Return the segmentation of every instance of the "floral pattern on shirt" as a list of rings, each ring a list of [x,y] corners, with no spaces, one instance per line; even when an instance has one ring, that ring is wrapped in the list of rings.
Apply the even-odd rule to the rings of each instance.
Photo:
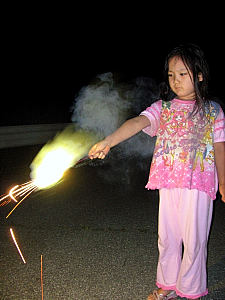
[[[203,117],[200,113],[192,114],[195,101],[183,101],[175,99],[168,102],[161,101],[161,107],[159,128],[156,133],[157,137],[156,143],[151,165],[149,180],[146,186],[148,189],[169,188],[175,188],[177,187],[202,190],[209,194],[213,200],[216,196],[216,179],[214,159],[214,127],[215,121],[221,111],[221,107],[216,102],[210,102],[210,106],[206,111],[206,117]],[[224,127],[220,130],[224,130]]]

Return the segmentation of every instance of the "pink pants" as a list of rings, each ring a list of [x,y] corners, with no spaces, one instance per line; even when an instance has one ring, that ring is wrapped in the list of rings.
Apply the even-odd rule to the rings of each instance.
[[[207,294],[207,274],[206,270],[207,248],[208,235],[211,223],[213,207],[213,202],[209,196],[205,193],[197,190],[192,190],[176,188],[177,189],[160,189],[159,219],[159,238],[158,242],[159,254],[159,258],[157,270],[157,286],[166,290],[175,290],[179,296],[194,299]],[[182,255],[182,242],[184,247],[183,258]]]

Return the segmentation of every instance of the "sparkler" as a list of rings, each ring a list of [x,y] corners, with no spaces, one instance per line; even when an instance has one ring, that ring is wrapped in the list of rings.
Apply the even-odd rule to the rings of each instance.
[[[10,232],[13,239],[15,245],[20,255],[22,260],[23,260],[24,264],[26,264],[26,262],[18,245],[16,239],[14,235],[13,230],[14,229],[10,228]]]
[[[66,170],[73,166],[77,165],[90,159],[86,154],[92,145],[98,141],[96,135],[81,130],[74,132],[74,127],[68,127],[61,133],[56,136],[53,141],[46,144],[34,159],[31,165],[31,180],[20,185],[16,185],[10,189],[9,193],[4,195],[0,199],[0,207],[8,204],[12,201],[16,203],[13,209],[7,214],[6,220],[20,204],[33,192],[51,187],[57,183],[63,176]],[[10,228],[10,232],[15,245],[25,265],[26,262],[18,245],[13,232],[12,228]],[[41,254],[41,282],[42,300],[43,298],[42,258]]]
[[[32,192],[38,189],[38,187],[31,181],[25,183],[20,185],[16,185],[12,188],[10,189],[9,193],[1,198],[0,197],[0,202],[2,202],[0,205],[1,206],[3,206],[9,204],[11,201],[12,200],[17,203],[14,207],[6,217],[7,219],[15,209],[21,204],[23,200],[29,196]],[[19,203],[18,201],[17,199],[19,199]]]
[[[74,131],[74,126],[68,126],[66,129],[55,137],[54,140],[46,144],[41,150],[35,158],[31,164],[31,177],[35,185],[42,189],[48,188],[56,184],[63,176],[66,170],[80,162],[88,159],[87,154],[88,151],[93,144],[97,142],[97,137],[95,134],[82,130]]]
[[[1,206],[7,205],[11,200],[16,201],[14,202],[19,202],[14,198],[13,194],[18,186],[17,184],[16,186],[15,186],[12,188],[11,189],[9,192],[10,193],[6,195],[1,198],[0,197],[0,202],[2,202],[0,205]],[[3,200],[8,198],[9,197],[12,199],[5,200]]]
[[[0,207],[9,204],[12,199],[16,204],[6,217],[7,219],[12,213],[32,192],[43,189],[49,188],[58,183],[63,176],[66,170],[73,166],[77,165],[90,159],[86,154],[91,146],[97,141],[97,137],[92,133],[82,130],[74,131],[74,126],[69,126],[52,140],[45,145],[36,156],[31,164],[31,180],[20,185],[16,185],[12,187],[7,195],[3,195],[0,199]]]
[[[14,207],[8,214],[6,217],[7,219],[17,207],[33,192],[41,188],[37,185],[37,181],[32,181],[32,180],[20,185],[16,185],[12,188],[10,190],[8,194],[3,196],[4,197],[0,198],[0,206],[3,206],[9,204],[11,201],[12,200],[17,203]],[[78,165],[83,162],[89,160],[89,156],[85,156],[77,162],[76,165]],[[19,201],[15,198],[19,198],[20,199]]]
[[[18,202],[14,207],[8,214],[6,217],[6,220],[12,213],[25,199],[26,198],[34,191],[38,189],[38,187],[31,181],[26,184],[22,184],[21,186],[23,187],[19,187],[19,189],[15,191],[19,193],[15,194],[18,196],[19,195],[24,196],[19,202],[17,201]],[[9,195],[10,197],[10,194]]]

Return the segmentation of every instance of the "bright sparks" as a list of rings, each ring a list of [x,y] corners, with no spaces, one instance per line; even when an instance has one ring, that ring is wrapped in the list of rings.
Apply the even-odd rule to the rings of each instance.
[[[6,205],[13,201],[17,204],[13,208],[6,217],[7,219],[17,207],[34,191],[49,188],[56,184],[63,176],[66,170],[82,161],[89,159],[88,156],[85,156],[92,145],[97,142],[97,137],[95,134],[82,130],[74,131],[74,125],[68,127],[56,136],[53,140],[45,144],[34,159],[30,167],[31,169],[31,180],[23,184],[12,187],[8,194],[3,195],[0,199],[0,206]]]
[[[82,157],[86,155],[91,146],[97,141],[97,137],[93,134],[89,132],[82,130],[74,131],[74,126],[68,126],[65,130],[58,134],[53,140],[49,142],[42,148],[33,161],[31,165],[31,177],[34,184],[36,186],[40,189],[48,188],[56,184],[63,176],[66,170],[75,165]]]
[[[22,260],[24,263],[25,265],[26,263],[26,262],[18,245],[16,239],[14,235],[13,230],[14,229],[10,228],[10,232],[15,245],[20,255]]]
[[[14,207],[9,213],[6,217],[7,219],[12,213],[23,201],[25,199],[33,192],[39,188],[31,181],[28,182],[23,184],[19,186],[18,185],[14,187],[13,190],[15,194],[15,196],[12,196],[9,192],[8,196],[12,198],[10,199],[16,200],[17,204]],[[16,197],[21,200],[18,202],[15,197]],[[16,187],[16,189],[14,188]],[[1,202],[1,198],[0,200]]]
[[[65,171],[70,167],[71,167],[71,163],[73,160],[73,154],[62,148],[57,148],[59,149],[54,149],[51,151],[47,152],[40,165],[36,167],[35,173],[34,184],[40,188],[41,189],[52,186],[53,185],[61,179]]]
[[[25,183],[20,185],[16,185],[12,188],[10,190],[8,194],[1,197],[0,200],[0,206],[3,206],[9,204],[11,201],[12,200],[17,203],[11,212],[10,212],[6,218],[13,212],[18,205],[34,191],[38,189],[38,187],[31,181]]]
[[[47,143],[36,156],[31,165],[31,180],[20,185],[16,185],[10,189],[9,193],[1,196],[0,201],[0,207],[8,204],[12,201],[16,203],[16,204],[6,217],[6,220],[20,204],[34,191],[50,187],[57,183],[63,176],[67,169],[88,159],[87,152],[93,144],[97,142],[97,136],[89,132],[82,130],[74,131],[74,126],[69,126],[62,132],[55,137],[52,141]],[[12,228],[10,228],[10,232],[15,245],[24,264],[27,264],[18,245]],[[42,255],[41,258],[41,278],[42,300],[43,298],[43,289],[42,266]]]

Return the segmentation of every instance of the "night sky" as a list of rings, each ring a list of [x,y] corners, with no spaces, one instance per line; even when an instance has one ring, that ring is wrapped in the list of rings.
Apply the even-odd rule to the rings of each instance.
[[[186,33],[166,31],[166,26],[162,30],[147,26],[147,21],[144,27],[124,23],[123,27],[108,28],[106,23],[104,32],[102,27],[90,26],[86,29],[75,26],[73,31],[64,35],[64,31],[59,32],[48,29],[44,33],[38,29],[30,36],[26,30],[22,35],[15,29],[12,36],[8,37],[10,44],[6,43],[4,48],[2,94],[1,100],[2,104],[0,126],[71,122],[71,107],[75,97],[81,88],[87,85],[99,74],[107,72],[115,73],[125,80],[143,76],[154,78],[159,83],[162,79],[162,74],[165,56],[175,46],[183,42],[192,42],[201,46],[205,53],[210,67],[211,78],[210,83],[210,92],[224,101],[224,78],[223,74],[225,46],[221,36],[212,31],[191,29],[187,26]]]

